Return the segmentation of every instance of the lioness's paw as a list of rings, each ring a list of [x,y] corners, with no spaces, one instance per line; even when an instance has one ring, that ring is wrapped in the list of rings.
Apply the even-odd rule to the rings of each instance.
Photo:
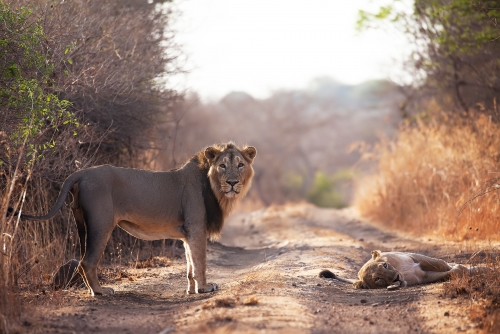
[[[466,267],[460,264],[455,264],[449,272],[456,273],[460,276],[462,276],[468,274],[469,274],[469,269]]]
[[[400,289],[400,285],[398,284],[395,284],[387,286],[387,290],[391,291]]]
[[[208,283],[207,285],[203,287],[198,289],[198,292],[201,293],[205,293],[217,291],[219,288],[217,284],[215,283]]]

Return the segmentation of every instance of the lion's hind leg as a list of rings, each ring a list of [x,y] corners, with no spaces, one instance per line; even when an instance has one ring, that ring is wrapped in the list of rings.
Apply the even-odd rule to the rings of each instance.
[[[108,209],[113,205],[104,201],[100,201],[96,198],[92,203],[97,205],[90,205],[84,209],[85,225],[86,229],[85,238],[85,254],[80,262],[79,271],[83,278],[92,295],[114,294],[114,290],[110,288],[105,288],[100,285],[97,274],[97,267],[114,227],[113,211]],[[89,211],[88,207],[92,208]]]
[[[431,283],[443,281],[448,280],[453,276],[451,275],[463,276],[469,274],[469,268],[468,270],[465,266],[458,264],[452,266],[450,270],[441,272],[441,271],[437,272],[433,271],[426,271],[422,282],[420,282],[424,284],[427,283]]]
[[[422,284],[433,283],[443,281],[450,279],[453,272],[453,270],[449,270],[451,271],[439,272],[429,271],[425,272],[425,275],[420,283]]]

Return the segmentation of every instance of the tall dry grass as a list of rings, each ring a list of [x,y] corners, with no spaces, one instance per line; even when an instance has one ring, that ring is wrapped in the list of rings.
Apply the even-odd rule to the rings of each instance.
[[[385,139],[371,152],[365,152],[365,157],[370,154],[378,159],[378,169],[376,174],[366,177],[358,183],[355,198],[355,205],[363,216],[393,228],[420,235],[433,234],[442,235],[453,240],[500,240],[500,219],[500,165],[500,124],[492,122],[485,114],[453,115],[440,113],[430,118],[419,121],[415,124],[403,126],[396,140]]]
[[[490,252],[480,251],[473,254],[468,262],[472,265],[477,265],[489,267],[491,270],[481,270],[472,275],[460,276],[453,277],[451,281],[444,284],[444,296],[452,298],[464,297],[472,302],[467,303],[470,321],[484,333],[498,333],[500,328],[500,258],[498,252]]]

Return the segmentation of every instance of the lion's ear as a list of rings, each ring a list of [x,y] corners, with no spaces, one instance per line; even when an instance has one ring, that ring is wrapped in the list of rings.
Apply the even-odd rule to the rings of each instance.
[[[207,159],[208,159],[209,163],[213,163],[218,157],[220,155],[221,151],[214,147],[209,147],[205,149],[204,154]]]
[[[380,256],[381,258],[381,251],[379,250],[374,250],[371,252],[372,258],[372,260],[377,260]]]
[[[364,283],[360,280],[357,280],[359,281],[355,281],[353,284],[353,287],[356,289],[364,289],[365,287]]]
[[[242,151],[243,154],[250,159],[250,163],[255,157],[257,152],[255,147],[249,146],[247,147],[245,147]]]

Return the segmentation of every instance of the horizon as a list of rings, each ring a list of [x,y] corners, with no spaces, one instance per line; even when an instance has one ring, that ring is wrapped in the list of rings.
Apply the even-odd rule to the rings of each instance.
[[[211,97],[201,96],[195,91],[188,91],[188,96],[197,96],[202,102],[207,103],[215,103],[219,102],[224,99],[230,95],[235,94],[243,94],[247,95],[253,99],[262,101],[271,98],[275,95],[281,93],[306,92],[314,92],[318,88],[322,87],[326,84],[320,84],[316,86],[318,87],[313,87],[319,79],[329,79],[330,81],[326,85],[330,84],[334,84],[340,87],[345,87],[352,88],[375,82],[380,83],[386,82],[389,83],[397,84],[387,78],[381,78],[369,79],[355,84],[351,84],[345,83],[328,76],[323,76],[312,79],[302,87],[284,88],[279,88],[271,91],[265,96],[255,96],[248,92],[243,90],[233,90],[229,91],[223,95],[218,97]]]
[[[187,58],[185,69],[191,73],[177,76],[173,81],[175,88],[194,92],[204,100],[217,100],[234,91],[245,92],[256,98],[267,98],[277,91],[288,90],[303,90],[318,77],[328,77],[347,85],[356,85],[367,81],[385,79],[396,81],[405,75],[400,66],[411,48],[399,32],[373,29],[361,32],[356,31],[356,22],[359,9],[375,11],[382,3],[375,4],[369,0],[355,0],[348,3],[336,4],[326,0],[313,0],[306,6],[297,1],[276,0],[272,3],[262,0],[242,0],[237,3],[227,0],[198,0],[194,1],[182,1],[176,5],[180,15],[175,25],[176,39],[182,46]]]

